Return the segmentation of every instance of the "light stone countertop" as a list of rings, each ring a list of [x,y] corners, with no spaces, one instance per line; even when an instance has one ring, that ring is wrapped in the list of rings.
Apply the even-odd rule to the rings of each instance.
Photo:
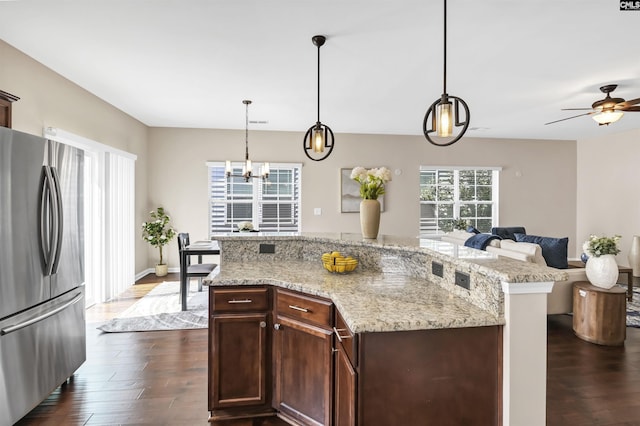
[[[488,252],[433,239],[407,237],[388,235],[379,235],[377,239],[363,239],[361,235],[356,233],[271,233],[255,232],[243,233],[235,232],[215,235],[210,239],[224,241],[236,241],[241,240],[252,241],[305,241],[321,243],[325,243],[329,246],[334,243],[343,243],[356,247],[370,247],[386,249],[399,249],[406,252],[427,253],[440,260],[449,261],[453,259],[458,263],[466,265],[469,269],[504,282],[515,283],[561,281],[569,279],[566,270],[557,269],[512,259]]]
[[[504,319],[496,316],[445,290],[439,286],[422,279],[396,273],[375,272],[361,270],[359,265],[353,272],[345,274],[331,274],[323,268],[320,261],[316,262],[298,260],[275,262],[225,262],[204,279],[204,284],[211,286],[238,285],[269,285],[298,291],[331,299],[353,333],[452,328],[503,325]]]

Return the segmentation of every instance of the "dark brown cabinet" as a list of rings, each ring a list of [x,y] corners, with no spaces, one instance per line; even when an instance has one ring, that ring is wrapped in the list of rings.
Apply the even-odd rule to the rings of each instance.
[[[335,358],[334,371],[334,421],[333,426],[356,426],[356,411],[357,403],[356,399],[357,385],[357,372],[356,374],[358,348],[357,341],[357,336],[353,334],[340,314],[337,310],[335,314],[334,343],[334,354]]]
[[[295,424],[308,425],[331,425],[332,387],[333,382],[332,365],[332,303],[328,300],[311,297],[277,288],[275,298],[274,351],[275,374],[274,379],[274,407],[278,410],[279,416]]]
[[[335,426],[378,425],[469,424],[502,425],[501,408],[502,326],[383,332],[353,333],[330,300],[280,288],[265,286],[210,287],[209,370],[209,408],[212,420],[219,420],[277,415],[292,425]]]
[[[244,288],[240,289],[212,288],[210,292],[210,305],[213,309],[209,322],[209,408],[213,419],[226,419],[273,413],[270,398],[270,382],[271,366],[269,333],[270,315],[269,288]]]

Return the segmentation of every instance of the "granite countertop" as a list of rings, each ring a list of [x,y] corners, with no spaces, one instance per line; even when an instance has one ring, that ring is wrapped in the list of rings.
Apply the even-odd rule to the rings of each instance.
[[[353,333],[452,328],[503,325],[504,319],[496,316],[449,292],[437,285],[415,277],[396,273],[364,271],[358,266],[355,271],[347,274],[332,274],[325,270],[319,262],[297,260],[277,262],[225,262],[217,268],[203,281],[205,285],[213,286],[234,285],[271,285],[298,291],[331,299]]]
[[[375,247],[389,249],[399,249],[407,252],[428,253],[436,259],[447,261],[453,259],[459,263],[466,265],[470,270],[478,272],[501,281],[513,283],[563,281],[569,279],[566,270],[557,269],[503,257],[492,253],[433,239],[385,235],[381,235],[376,239],[363,239],[361,235],[356,233],[267,233],[263,232],[247,233],[236,233],[217,234],[211,237],[213,240],[232,241],[239,239],[261,241],[287,241],[294,240],[311,241],[330,244],[337,243],[344,243],[352,246]]]

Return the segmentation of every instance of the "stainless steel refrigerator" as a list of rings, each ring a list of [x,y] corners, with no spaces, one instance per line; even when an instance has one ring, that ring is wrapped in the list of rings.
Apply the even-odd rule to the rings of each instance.
[[[83,186],[84,152],[76,148],[6,128],[0,127],[0,426],[13,424],[41,402],[57,387],[66,381],[86,359],[86,339],[84,293]]]

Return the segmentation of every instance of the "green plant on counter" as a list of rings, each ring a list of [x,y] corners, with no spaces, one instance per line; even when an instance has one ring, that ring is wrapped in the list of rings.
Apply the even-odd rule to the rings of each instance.
[[[162,207],[158,207],[156,211],[150,211],[150,220],[142,224],[142,238],[151,245],[159,248],[159,265],[163,265],[163,246],[169,243],[176,235],[175,230],[169,226],[170,218],[165,212]]]
[[[587,255],[597,257],[610,254],[612,255],[616,255],[621,251],[617,246],[618,241],[622,238],[619,234],[612,237],[607,237],[605,236],[599,237],[595,235],[590,235],[589,239],[583,243],[583,250]]]

